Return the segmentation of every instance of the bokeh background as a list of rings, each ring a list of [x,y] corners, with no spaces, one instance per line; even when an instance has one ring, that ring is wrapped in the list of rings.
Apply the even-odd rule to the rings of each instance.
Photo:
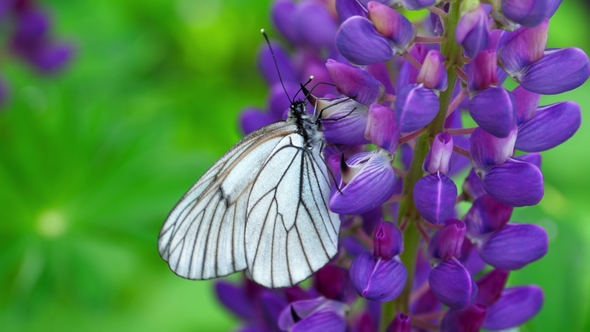
[[[167,214],[179,198],[217,158],[240,138],[236,114],[246,105],[265,106],[266,88],[255,67],[255,56],[263,41],[258,29],[265,27],[271,36],[278,36],[269,19],[270,0],[259,1],[149,0],[126,0],[82,1],[54,0],[39,3],[52,14],[55,35],[74,44],[76,56],[66,69],[55,75],[42,75],[4,50],[0,51],[0,73],[10,86],[8,103],[0,109],[0,331],[227,331],[237,326],[237,320],[223,310],[213,296],[212,283],[188,281],[175,276],[157,254],[157,234]],[[544,309],[520,331],[590,331],[590,125],[590,83],[574,91],[542,99],[542,104],[571,99],[582,105],[584,122],[578,133],[565,144],[543,154],[546,195],[537,207],[517,209],[512,220],[537,223],[545,227],[551,240],[547,257],[511,274],[510,284],[541,284],[546,294]],[[582,1],[566,0],[551,21],[549,47],[579,47],[590,52],[588,9]],[[0,21],[0,40],[5,47],[7,23]]]

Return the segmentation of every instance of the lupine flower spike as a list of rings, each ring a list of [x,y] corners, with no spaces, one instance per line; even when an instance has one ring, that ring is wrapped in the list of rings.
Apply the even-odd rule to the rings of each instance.
[[[243,322],[243,331],[305,330],[346,331],[455,331],[502,330],[516,328],[539,313],[544,303],[543,289],[535,285],[507,284],[508,276],[544,257],[548,250],[548,235],[542,227],[512,220],[514,208],[538,204],[544,197],[544,180],[539,152],[554,148],[573,136],[581,124],[581,108],[571,100],[540,106],[541,95],[562,93],[579,87],[590,75],[588,56],[578,48],[547,49],[547,33],[552,17],[561,1],[537,0],[531,1],[501,0],[495,1],[367,0],[305,1],[277,0],[272,7],[272,19],[281,37],[271,45],[288,94],[295,95],[311,73],[321,84],[312,90],[315,109],[325,141],[324,160],[331,172],[332,191],[327,206],[341,217],[339,249],[332,261],[318,271],[307,285],[268,290],[246,279],[240,284],[219,281],[216,288],[220,301]],[[245,133],[286,117],[290,102],[285,99],[268,47],[260,49],[258,65],[270,89],[266,110],[257,107],[245,108],[240,121]],[[425,22],[409,20],[402,12],[427,8],[431,11]],[[461,121],[470,116],[477,127],[465,129]],[[506,88],[503,81],[512,80],[517,88]],[[458,202],[467,209],[457,209]]]

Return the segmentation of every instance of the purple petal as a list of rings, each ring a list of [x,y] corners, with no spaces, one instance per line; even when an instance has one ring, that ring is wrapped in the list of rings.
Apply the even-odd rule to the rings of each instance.
[[[512,132],[507,138],[499,138],[490,134],[481,128],[477,128],[470,136],[470,154],[474,165],[478,168],[484,169],[490,166],[502,164],[509,158],[513,156],[515,143],[517,135],[517,129],[515,125]]]
[[[417,84],[411,84],[405,86],[400,90],[396,100],[394,110],[396,114],[396,118],[402,132],[411,132],[419,129],[425,126],[435,118],[439,110],[440,102],[436,94],[431,90],[423,87]]]
[[[335,34],[338,28],[337,24],[331,15],[323,5],[309,1],[301,3],[296,14],[296,22],[302,41],[306,44],[316,48],[327,47],[333,47]]]
[[[386,331],[389,332],[411,332],[412,328],[411,324],[411,320],[410,316],[406,315],[403,313],[398,313]]]
[[[357,0],[339,0],[335,2],[335,8],[339,18],[340,22],[344,22],[347,19],[353,16],[359,16],[366,17],[367,13],[363,9]]]
[[[288,55],[278,43],[271,42],[272,49],[275,55],[276,62],[279,69],[277,70],[269,47],[265,44],[261,47],[258,54],[257,63],[259,72],[260,72],[269,86],[272,86],[276,84],[280,84],[278,73],[279,71],[283,82],[299,83],[299,78],[292,64]]]
[[[327,142],[333,144],[344,144],[348,145],[365,144],[371,142],[364,137],[367,124],[368,112],[368,108],[364,105],[360,104],[353,100],[342,101],[342,99],[330,100],[320,100],[317,106],[320,111],[323,128],[324,126],[323,134]]]
[[[472,206],[465,216],[465,222],[467,226],[467,232],[470,237],[477,237],[502,228],[508,223],[514,208],[510,206],[500,203],[489,195],[483,194],[474,201]]]
[[[354,302],[356,295],[349,276],[349,271],[342,267],[330,263],[325,266],[316,272],[314,276],[314,287],[317,289],[318,293],[329,299],[335,300],[350,304]]]
[[[539,108],[535,117],[524,123],[519,127],[518,135],[515,145],[517,149],[529,152],[538,152],[550,149],[564,142],[575,134],[581,124],[581,110],[577,103],[571,101],[567,101]]]
[[[414,37],[416,33],[416,30],[409,20],[400,13],[389,6],[376,1],[370,1],[367,5],[370,20],[374,24],[377,31],[382,35],[388,38],[392,41],[395,54],[400,54],[406,51]]]
[[[282,311],[288,304],[287,300],[283,297],[274,292],[268,290],[264,290],[259,296],[260,301],[265,321],[273,330],[278,330],[278,320],[280,315]]]
[[[479,247],[479,253],[481,258],[489,264],[497,268],[508,270],[514,270],[519,269],[530,263],[543,257],[547,253],[548,241],[547,234],[543,228],[539,226],[530,224],[514,224],[510,223],[501,230],[493,233],[487,238],[483,242]]]
[[[474,304],[462,311],[456,310],[449,310],[441,322],[441,332],[475,332],[479,331],[486,317],[487,307],[482,304]]]
[[[539,312],[543,305],[544,299],[543,291],[540,287],[532,285],[528,286],[512,287],[504,290],[502,296],[498,301],[488,308],[488,313],[483,325],[484,328],[491,330],[500,330],[509,329],[521,325]]]
[[[416,207],[420,214],[429,222],[436,225],[443,221],[453,212],[457,195],[457,189],[455,183],[448,177],[443,174],[437,173],[425,176],[418,180],[414,187],[413,196]]]
[[[516,122],[516,110],[514,106],[515,102],[512,93],[501,87],[490,87],[485,90],[479,92],[469,101],[469,112],[473,119],[482,129],[495,136],[501,138],[505,138],[509,136]]]
[[[425,159],[423,168],[428,172],[431,173],[441,172],[443,174],[448,174],[450,167],[450,161],[452,156],[453,150],[453,139],[451,135],[445,132],[436,135],[433,140],[431,149],[428,153]]]
[[[517,116],[517,125],[520,126],[524,122],[529,120],[535,116],[537,110],[541,95],[533,92],[528,91],[521,86],[519,86],[511,92],[514,97]]]
[[[406,85],[416,83],[419,70],[414,67],[411,63],[406,60],[402,58],[397,58],[402,63],[397,80],[396,85],[398,90],[402,90]],[[408,52],[410,55],[420,63],[423,63],[429,50],[431,46],[426,44],[418,43],[414,43]]]
[[[428,245],[428,251],[431,257],[444,260],[448,260],[454,258],[459,258],[461,254],[462,245],[465,237],[466,227],[462,221],[457,219],[448,219],[444,221],[445,227],[437,231],[432,237]]]
[[[513,32],[503,34],[500,43],[499,55],[503,67],[509,75],[513,75],[525,67],[541,59],[544,53],[548,35],[548,19],[535,28],[530,28],[522,27]]]
[[[544,194],[544,184],[543,175],[539,169],[534,165],[526,162],[510,159],[501,165],[495,166],[488,171],[484,173],[482,178],[483,186],[487,193],[495,199],[504,204],[516,207],[525,206],[531,206],[537,204],[542,198]]]
[[[381,206],[377,206],[377,207],[367,212],[361,214],[362,222],[362,228],[365,233],[369,236],[373,234],[375,230],[382,221],[383,223],[383,212]]]
[[[343,317],[346,309],[347,305],[341,302],[326,299],[322,297],[318,297],[318,298],[293,302],[288,306],[282,310],[278,320],[278,325],[281,330],[288,330],[292,331],[297,324],[319,312],[332,312],[338,316]],[[331,318],[326,320],[330,322]],[[325,319],[321,319],[322,322]]]
[[[354,257],[363,253],[367,252],[368,249],[357,239],[356,238],[351,236],[352,237],[345,237],[343,240],[343,244],[345,249],[347,253]]]
[[[477,282],[478,288],[478,292],[476,296],[476,301],[487,305],[491,305],[497,301],[501,296],[507,281],[509,273],[508,271],[499,269],[495,269],[482,276]]]
[[[243,319],[248,320],[254,317],[255,314],[253,305],[243,288],[228,282],[219,281],[215,283],[215,292],[220,302],[231,311]]]
[[[336,85],[337,90],[344,95],[350,97],[357,102],[367,106],[377,102],[382,94],[383,87],[378,80],[377,80],[367,72],[361,68],[343,64],[331,59],[328,59],[326,65],[329,73]]]
[[[362,168],[346,186],[340,185],[340,191],[336,191],[330,200],[330,209],[336,213],[345,214],[360,214],[366,212],[387,201],[392,195],[394,190],[395,176],[391,163],[391,156],[387,153],[382,150],[379,152],[370,153]]]
[[[374,249],[374,256],[385,260],[389,260],[398,255],[403,251],[403,243],[401,231],[391,222],[381,221],[378,226],[373,237]]]
[[[396,153],[399,137],[400,139],[400,132],[395,117],[394,111],[388,107],[377,104],[372,104],[369,109],[369,113],[365,133],[365,138],[369,139],[373,144],[387,151],[393,155]]]
[[[361,65],[367,65],[387,61],[392,58],[394,54],[390,40],[378,33],[374,25],[368,19],[358,16],[353,16],[342,23],[336,35],[336,45],[339,52],[349,61],[354,64]]]
[[[463,185],[463,189],[464,193],[468,195],[470,200],[474,200],[482,195],[486,194],[485,190],[483,187],[483,183],[481,179],[477,174],[474,168],[472,168],[467,177]]]
[[[333,311],[327,310],[321,310],[314,313],[308,317],[296,323],[290,330],[292,332],[325,331],[346,331],[346,322],[343,316],[340,315]]]
[[[460,18],[455,34],[457,42],[463,46],[465,54],[470,58],[474,58],[488,43],[489,34],[488,15],[482,5],[474,10],[466,13]]]
[[[385,302],[390,301],[396,298],[401,294],[407,279],[407,273],[406,269],[402,263],[396,259],[386,260],[375,257],[369,253],[365,253],[356,257],[353,261],[350,270],[350,276],[354,286],[359,295],[363,297],[374,301]]]
[[[490,49],[481,51],[467,66],[468,84],[469,91],[473,92],[476,91],[484,90],[491,86],[498,86],[499,84],[498,76],[497,55],[496,50]]]
[[[502,13],[511,20],[527,27],[534,27],[538,25],[548,16],[549,12],[548,0],[531,0],[527,1],[517,0],[502,0],[501,5]]]
[[[442,262],[431,271],[429,278],[430,288],[438,299],[444,304],[448,306],[452,309],[462,310],[468,308],[474,295],[478,291],[470,273],[456,259],[448,260]]]
[[[562,1],[563,0],[549,0],[549,4],[548,5],[549,9],[547,17],[550,18],[552,17],[557,10],[560,5]]]
[[[473,275],[475,275],[482,271],[486,264],[480,257],[477,250],[477,247],[468,240],[464,240],[462,248],[462,254],[459,260],[464,267]]]
[[[521,155],[514,158],[514,159],[530,163],[534,165],[538,168],[541,169],[542,157],[540,153],[530,153],[522,155]]]
[[[557,94],[575,89],[583,84],[588,78],[590,74],[588,57],[583,50],[576,48],[546,50],[542,59],[526,67],[520,74],[514,77],[526,90],[542,94]]]

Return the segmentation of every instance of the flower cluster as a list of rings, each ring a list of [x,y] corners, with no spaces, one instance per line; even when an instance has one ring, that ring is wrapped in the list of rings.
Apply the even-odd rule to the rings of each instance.
[[[73,49],[71,45],[54,39],[51,32],[51,20],[47,12],[33,0],[1,0],[0,5],[0,21],[4,24],[0,28],[8,32],[5,47],[5,53],[20,59],[28,64],[41,73],[45,74],[55,72],[64,67],[71,60],[73,53]],[[4,79],[0,78],[0,106],[6,102],[8,88]]]
[[[245,330],[308,330],[395,331],[426,330],[457,331],[498,330],[516,327],[534,316],[543,306],[543,291],[535,285],[506,287],[507,275],[545,256],[548,248],[547,234],[540,226],[510,221],[514,207],[537,205],[545,194],[540,153],[564,142],[576,132],[582,120],[579,105],[568,101],[539,107],[541,94],[558,94],[579,87],[590,75],[588,56],[578,48],[546,49],[549,21],[561,0],[500,0],[481,3],[477,0],[438,1],[430,0],[356,1],[277,0],[271,14],[276,26],[293,51],[289,54],[277,43],[272,44],[285,87],[293,96],[299,89],[299,84],[312,74],[319,83],[312,90],[328,144],[324,156],[336,180],[329,204],[331,210],[341,215],[342,223],[339,253],[334,260],[316,273],[308,290],[298,286],[280,290],[266,290],[246,280],[243,287],[221,282],[216,286],[220,301],[246,322]],[[264,46],[259,55],[259,67],[270,87],[269,110],[247,109],[242,113],[241,126],[246,133],[285,117],[288,107],[269,49]],[[407,10],[428,9],[431,13],[421,22],[412,22],[395,9],[403,7]],[[461,122],[469,115],[478,126],[466,129]],[[506,79],[515,80],[517,87],[511,91],[502,85]],[[457,207],[470,205],[466,212]]]

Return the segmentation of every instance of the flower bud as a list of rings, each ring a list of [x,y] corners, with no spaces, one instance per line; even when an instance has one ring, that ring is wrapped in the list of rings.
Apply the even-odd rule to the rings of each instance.
[[[424,164],[424,170],[430,173],[434,173],[439,172],[443,174],[448,174],[450,167],[450,161],[452,156],[453,150],[453,139],[451,135],[445,132],[436,135],[432,142],[432,146],[425,159]]]
[[[448,82],[447,73],[445,68],[443,64],[444,58],[440,52],[436,50],[431,50],[427,54],[417,77],[416,82],[423,84],[427,88],[442,91],[446,90]]]
[[[398,255],[403,251],[403,246],[402,233],[393,223],[385,221],[381,221],[375,231],[373,239],[374,243],[374,256],[385,260],[389,260]]]
[[[491,86],[498,86],[499,82],[497,72],[497,54],[495,50],[484,50],[478,54],[468,66],[467,70],[468,80],[468,87],[471,92],[484,90]]]
[[[436,232],[431,239],[428,245],[428,251],[431,257],[444,260],[448,260],[454,258],[459,258],[461,255],[461,250],[464,238],[465,238],[466,230],[465,224],[461,220],[455,219],[448,219],[444,222],[445,227]]]
[[[369,139],[373,144],[387,151],[394,156],[396,152],[400,136],[400,132],[396,123],[394,111],[387,107],[377,104],[372,104],[369,109],[367,124],[365,132],[365,138]]]
[[[403,313],[398,313],[390,325],[387,330],[387,332],[411,332],[411,320],[410,316],[406,315]]]

